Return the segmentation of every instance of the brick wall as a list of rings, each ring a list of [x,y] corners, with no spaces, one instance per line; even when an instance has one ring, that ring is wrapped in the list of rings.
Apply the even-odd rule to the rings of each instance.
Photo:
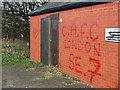
[[[36,62],[40,62],[40,21],[39,17],[31,17],[30,20],[30,56],[31,60],[35,61]]]
[[[62,20],[61,24],[59,21],[59,63],[61,70],[62,71],[67,73],[71,76],[78,78],[81,81],[94,87],[101,88],[108,88],[106,87],[113,88],[118,87],[118,63],[119,59],[118,58],[119,50],[118,46],[120,46],[120,43],[106,42],[105,41],[105,28],[110,27],[119,27],[118,18],[118,2],[114,2],[112,3],[107,3],[105,4],[92,6],[75,9],[65,11],[57,12],[58,14],[59,12],[59,19],[63,19]],[[31,17],[31,59],[35,61],[40,61],[40,19],[49,16],[50,14],[46,14],[44,15],[43,15]],[[51,14],[56,14],[57,13],[53,13]]]

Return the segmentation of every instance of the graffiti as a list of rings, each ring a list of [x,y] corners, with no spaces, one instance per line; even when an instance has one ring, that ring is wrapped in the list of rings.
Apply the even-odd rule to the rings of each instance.
[[[72,65],[71,65],[68,67],[72,70],[74,70],[74,60],[73,62],[74,57],[73,54],[70,54],[69,61]]]
[[[98,43],[99,38],[98,34],[95,34],[95,31],[98,30],[99,26],[97,23],[84,23],[78,26],[74,23],[69,27],[65,26],[63,26],[61,32],[63,36],[64,38],[65,36],[64,43],[63,41],[65,50],[68,50],[72,53],[70,53],[68,58],[69,64],[68,66],[71,71],[84,76],[86,77],[88,73],[90,76],[90,83],[92,83],[94,78],[94,76],[98,75],[101,76],[101,74],[99,72],[101,68],[101,65],[100,60],[99,60],[92,56],[97,56],[97,57],[101,56],[100,49],[101,45],[99,41]],[[89,64],[89,66],[84,66],[87,67],[95,67],[93,68],[89,68],[89,70],[83,71],[82,70],[82,66],[80,65],[84,64],[81,62],[84,60],[83,55],[86,55],[87,60]],[[83,54],[79,55],[77,54],[72,52],[73,50],[74,52],[74,50],[79,53],[81,52]]]
[[[100,69],[101,66],[100,61],[94,58],[89,58],[90,65],[92,63],[93,63],[95,68],[95,70],[91,71],[93,70],[88,70],[88,72],[91,72],[91,76],[90,81],[92,84],[93,77],[96,75],[102,76],[100,75],[102,74],[98,73]]]
[[[82,75],[82,73],[85,77],[86,75],[86,73],[83,73],[85,72],[80,69],[81,67],[80,63],[77,62],[81,60],[82,60],[81,56],[75,56],[72,52],[69,56],[69,64],[70,62],[69,66],[70,70],[71,70]],[[99,71],[101,67],[100,61],[94,58],[91,58],[90,56],[89,61],[90,65],[94,66],[95,67],[93,71],[93,69],[91,70],[86,70],[91,73],[90,80],[91,84],[92,83],[94,76],[97,75],[101,76],[101,73],[100,75]],[[81,62],[81,64],[82,64],[82,63]]]
[[[82,74],[82,72],[79,68],[80,66],[81,65],[77,62],[82,59],[81,58],[79,55],[79,57],[75,57],[74,54],[71,53],[69,57],[69,61],[72,65],[69,66],[69,67],[71,70],[76,72]]]
[[[96,23],[91,24],[91,25],[87,23],[84,23],[78,27],[77,28],[76,24],[72,24],[70,28],[69,29],[71,30],[66,29],[68,28],[67,26],[63,26],[62,30],[62,34],[64,37],[68,37],[64,40],[65,49],[73,49],[83,52],[83,51],[87,53],[91,53],[91,52],[95,55],[101,56],[100,55],[100,43],[96,43],[95,40],[96,42],[99,38],[98,35],[95,35],[94,32],[91,32],[97,29],[99,25]],[[85,42],[81,39],[85,39],[86,37],[87,41],[85,40],[87,42]],[[88,42],[91,40],[93,42],[95,43]],[[85,32],[85,28],[86,30],[88,32]],[[80,26],[80,30],[79,28]]]
[[[67,39],[64,41],[64,45],[65,49],[74,49],[78,51],[89,53],[91,53],[91,52],[95,55],[100,56],[100,43],[94,43],[94,44],[88,41],[84,42],[81,41],[83,40],[75,40],[77,39],[73,40]]]
[[[90,27],[90,37],[92,41],[96,41],[98,39],[98,35],[95,36],[97,37],[93,37],[92,32],[93,31],[94,33],[94,28],[97,27],[98,29],[98,24],[92,24]]]
[[[86,42],[85,45],[85,49],[86,53],[90,52],[91,48],[91,46],[90,42]]]
[[[94,55],[96,55],[100,56],[100,43],[96,43],[98,44],[94,44]],[[97,47],[96,48],[96,46],[97,46]]]
[[[65,37],[74,37],[78,38],[79,37],[84,38],[85,34],[85,29],[84,28],[88,29],[89,33],[89,35],[85,37],[88,39],[89,36],[91,40],[94,41],[95,41],[99,38],[98,35],[94,36],[94,33],[91,31],[95,31],[94,30],[99,28],[98,24],[96,23],[89,25],[86,23],[81,24],[78,28],[76,25],[77,24],[72,24],[69,30],[66,29],[70,27],[63,26],[62,29],[62,35]]]
[[[81,25],[81,29],[80,34],[82,39],[84,37],[82,36],[86,33],[83,31],[86,26],[87,28],[87,24],[85,23]]]
[[[64,37],[67,36],[67,33],[65,32],[66,28],[66,26],[63,26],[62,30],[62,34]]]
[[[72,36],[76,37],[77,33],[77,29],[75,24],[74,23],[71,27],[71,28],[70,32],[71,30],[70,36]],[[69,35],[69,34],[68,33],[68,35]]]

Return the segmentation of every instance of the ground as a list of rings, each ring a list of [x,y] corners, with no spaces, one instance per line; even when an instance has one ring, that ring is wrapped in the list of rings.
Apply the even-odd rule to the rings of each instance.
[[[31,70],[25,71],[27,70],[20,66],[19,67],[13,66],[4,66],[3,69],[3,88],[22,88],[20,87],[25,88],[66,88],[64,87],[68,88],[66,87],[73,88],[71,87],[76,88],[82,88],[87,87],[81,83],[81,82],[73,80],[67,77],[63,77],[62,75],[58,74],[54,74],[49,72],[47,67],[43,67],[35,70]]]
[[[2,56],[3,62],[2,60],[3,65],[2,70],[3,70],[2,74],[2,84],[3,88],[89,88],[91,87],[87,86],[75,78],[71,77],[65,73],[64,72],[60,72],[59,68],[55,67],[42,65],[41,63],[36,63],[32,62],[29,58],[29,48],[26,47],[28,46],[22,45],[19,43],[13,42],[9,40],[10,41],[5,41],[3,40]]]

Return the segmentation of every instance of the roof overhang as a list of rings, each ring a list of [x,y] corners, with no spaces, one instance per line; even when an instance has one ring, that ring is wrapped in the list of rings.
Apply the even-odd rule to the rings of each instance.
[[[107,2],[76,2],[69,4],[65,4],[64,6],[64,4],[60,6],[48,8],[42,9],[43,10],[39,9],[39,8],[31,12],[29,15],[32,16],[40,15],[50,13],[61,11],[72,9],[83,7],[91,6],[105,3],[109,3]],[[51,3],[50,1],[49,3]],[[43,4],[43,6],[44,6],[44,5]],[[42,6],[41,5],[41,7],[42,7]]]

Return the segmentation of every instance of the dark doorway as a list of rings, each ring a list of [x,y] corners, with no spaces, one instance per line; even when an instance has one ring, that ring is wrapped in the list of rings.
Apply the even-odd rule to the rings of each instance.
[[[52,15],[49,17],[41,19],[41,62],[46,65],[57,65],[58,63],[58,54],[59,56],[58,52],[59,52],[58,50],[59,46],[58,48],[59,43],[58,45],[59,40],[58,42],[59,38],[57,37],[59,37],[58,24],[58,18],[59,18],[57,14],[53,15]]]

